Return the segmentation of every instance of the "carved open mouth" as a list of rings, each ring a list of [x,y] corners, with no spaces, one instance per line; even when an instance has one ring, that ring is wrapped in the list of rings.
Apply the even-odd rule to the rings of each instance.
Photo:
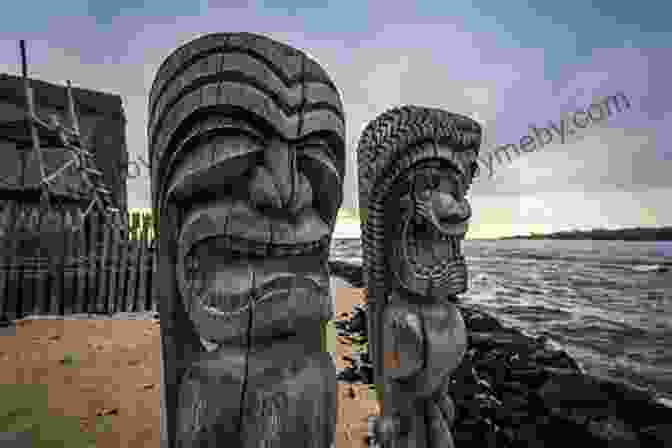
[[[284,257],[297,255],[326,253],[329,247],[331,231],[329,224],[313,209],[307,209],[291,221],[287,219],[276,219],[253,208],[243,201],[227,199],[214,201],[204,206],[196,207],[185,219],[180,239],[180,247],[183,257],[197,241],[213,238],[212,243],[216,244],[217,250],[226,253],[228,259],[268,257]]]
[[[402,234],[402,258],[416,277],[423,279],[431,279],[437,285],[450,280],[456,269],[466,263],[460,252],[460,237],[443,232],[429,220],[419,215],[409,214],[404,220],[404,226]]]
[[[225,293],[215,290],[208,290],[201,293],[196,297],[196,303],[202,310],[214,315],[231,318],[247,311],[254,305],[256,306],[271,301],[275,298],[283,298],[289,296],[296,296],[302,291],[309,291],[313,294],[329,294],[328,288],[317,281],[306,277],[288,276],[281,276],[265,283],[255,290],[239,293]]]
[[[240,244],[259,244],[254,242],[238,243],[233,244],[231,237],[220,235],[197,242],[178,262],[179,282],[183,294],[192,298],[191,303],[222,318],[234,317],[248,310],[252,302],[259,303],[269,300],[273,295],[282,294],[289,295],[302,289],[322,289],[328,293],[328,283],[324,274],[324,253],[320,249],[324,244],[320,241],[302,245],[302,252],[296,252],[299,248],[292,246],[284,248],[290,252],[282,252],[283,248],[272,248],[274,256],[260,257],[249,255],[252,249],[240,247]],[[286,257],[291,251],[292,257]]]
[[[217,234],[203,239],[199,238],[186,248],[182,248],[178,261],[178,281],[187,311],[199,332],[202,344],[208,350],[214,350],[219,344],[236,340],[251,326],[254,330],[255,343],[260,343],[266,338],[295,334],[300,330],[297,326],[302,316],[329,316],[331,311],[324,306],[328,304],[323,297],[329,297],[329,280],[326,274],[325,237],[317,241],[298,244],[271,245],[221,234]],[[289,306],[288,302],[297,307]]]
[[[319,255],[324,253],[329,247],[329,236],[326,235],[315,241],[303,243],[284,244],[282,243],[271,243],[267,241],[261,241],[237,237],[230,235],[218,235],[217,238],[211,238],[212,241],[220,252],[226,252],[226,258],[233,259],[237,259],[246,258],[250,259],[268,257],[282,257],[302,255]]]

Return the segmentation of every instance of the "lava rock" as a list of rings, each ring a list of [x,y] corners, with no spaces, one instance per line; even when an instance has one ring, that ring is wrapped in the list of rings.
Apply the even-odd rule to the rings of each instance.
[[[460,307],[460,310],[463,316],[467,330],[471,332],[495,332],[501,330],[503,327],[499,321],[493,317],[483,312],[464,307]]]
[[[353,383],[362,380],[356,370],[351,367],[346,367],[337,373],[337,380],[350,383]]]
[[[487,419],[471,418],[460,423],[453,428],[453,437],[457,446],[482,447],[496,447],[497,439],[493,423]]]
[[[553,415],[583,426],[593,419],[603,418],[616,415],[616,401],[600,388],[598,383],[595,379],[584,375],[576,374],[563,376],[552,376],[537,393],[546,408]]]
[[[668,424],[653,425],[642,428],[639,432],[640,441],[646,446],[667,447],[672,446],[672,423],[666,423]]]
[[[462,445],[476,448],[563,447],[574,444],[588,445],[592,448],[631,447],[672,447],[672,409],[653,401],[653,396],[647,391],[631,387],[627,384],[585,375],[578,364],[565,351],[552,349],[544,338],[532,338],[515,329],[503,327],[481,312],[460,304],[468,330],[468,348],[460,364],[451,375],[448,394],[455,407],[453,434],[457,447]],[[372,383],[373,369],[367,352],[353,354],[350,367],[339,374],[339,379],[346,378],[352,382]],[[366,327],[366,307],[356,307],[351,319],[338,327],[351,337]]]
[[[608,442],[608,447],[619,448],[634,448],[640,446],[637,434],[627,425],[622,421],[612,416],[609,416],[601,419],[595,419],[589,422],[588,427],[588,431],[597,438]]]
[[[348,323],[348,330],[354,333],[359,333],[366,336],[366,320],[367,320],[365,311],[360,307],[355,307],[355,311],[353,317]]]

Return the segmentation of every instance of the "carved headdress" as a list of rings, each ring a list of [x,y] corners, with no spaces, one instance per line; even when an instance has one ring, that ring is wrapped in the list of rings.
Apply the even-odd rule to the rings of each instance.
[[[470,118],[439,109],[415,106],[404,106],[388,110],[367,125],[360,139],[358,149],[359,207],[363,214],[361,224],[365,282],[368,290],[367,295],[369,301],[383,300],[389,290],[389,269],[385,256],[385,228],[383,219],[386,200],[397,184],[425,162],[433,161],[446,164],[458,172],[468,189],[477,170],[476,160],[481,140],[481,126]]]
[[[167,196],[174,192],[195,187],[194,183],[206,164],[217,165],[221,160],[208,161],[194,154],[214,136],[234,130],[244,130],[251,134],[274,134],[296,145],[309,138],[314,143],[317,137],[331,150],[329,160],[322,161],[334,169],[341,183],[345,170],[345,128],[343,107],[339,93],[327,72],[314,60],[301,51],[265,36],[245,32],[235,33],[212,33],[191,41],[172,52],[159,68],[149,95],[149,117],[148,130],[152,199],[155,207],[161,207]],[[332,202],[340,207],[341,189],[326,181],[329,197],[338,196]],[[227,154],[212,156],[224,159],[237,156],[236,150],[228,150]]]

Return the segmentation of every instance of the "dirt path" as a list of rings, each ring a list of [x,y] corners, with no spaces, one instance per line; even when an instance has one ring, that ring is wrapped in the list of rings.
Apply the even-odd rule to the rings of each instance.
[[[47,397],[48,414],[52,416],[70,417],[83,431],[94,432],[102,417],[111,425],[106,432],[97,432],[97,448],[160,448],[160,328],[158,320],[25,320],[19,322],[14,331],[0,337],[0,385],[42,385]],[[338,383],[339,403],[336,447],[364,447],[368,416],[376,412],[377,403],[369,398],[367,386]],[[354,305],[362,301],[361,290],[336,286],[336,318],[340,320],[349,316]],[[351,354],[351,347],[338,337],[336,347],[336,364],[339,369],[346,367],[342,357]]]

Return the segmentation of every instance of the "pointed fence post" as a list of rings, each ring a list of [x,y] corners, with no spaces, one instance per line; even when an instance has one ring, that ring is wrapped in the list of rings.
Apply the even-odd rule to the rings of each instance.
[[[77,216],[78,229],[75,233],[74,238],[77,248],[78,263],[77,264],[77,298],[75,308],[77,313],[85,313],[87,310],[87,306],[86,287],[88,279],[87,271],[89,260],[88,240],[81,216]]]
[[[139,283],[138,287],[139,289],[138,298],[139,306],[141,307],[139,311],[147,311],[151,308],[148,307],[146,282],[147,280],[147,251],[148,236],[150,221],[146,215],[142,215],[142,230],[140,242],[139,267]]]
[[[76,290],[75,281],[75,273],[74,264],[76,255],[73,251],[74,232],[72,230],[76,223],[75,218],[70,210],[65,213],[65,221],[66,225],[69,230],[64,233],[64,255],[63,274],[64,284],[62,301],[59,305],[59,314],[65,315],[69,315],[73,313],[74,295]]]
[[[49,315],[58,315],[61,304],[64,298],[64,268],[67,256],[65,248],[65,244],[59,244],[58,246],[64,249],[53,255],[51,282],[51,294],[49,306]],[[65,219],[66,209],[64,208],[58,210],[56,214],[57,219],[56,228],[56,233],[59,237],[67,232],[66,217]]]
[[[132,216],[132,225],[130,229],[129,247],[129,271],[127,285],[126,311],[129,312],[139,311],[137,304],[138,290],[137,286],[138,256],[139,245],[138,236],[138,231],[140,220],[140,215],[136,211]]]
[[[89,313],[94,313],[96,310],[97,281],[99,277],[97,274],[98,261],[100,252],[100,238],[98,234],[98,213],[91,213],[86,217],[87,223],[87,228],[89,243],[88,252],[89,260],[89,264],[87,288],[88,293],[87,294],[88,304],[87,308]]]
[[[122,225],[117,213],[115,215],[108,217],[108,221],[111,225],[110,232],[111,236],[110,247],[109,263],[108,267],[109,277],[107,304],[107,310],[108,314],[113,314],[118,311],[118,286],[117,284],[119,268],[119,247],[121,243],[121,236],[119,226]]]
[[[7,296],[5,314],[8,319],[14,319],[18,317],[20,312],[20,292],[19,288],[20,276],[20,259],[19,257],[20,243],[17,237],[20,221],[20,211],[17,203],[13,201],[10,205],[9,233],[11,237],[8,242],[8,277],[6,286]]]
[[[111,240],[111,227],[105,224],[105,219],[101,214],[97,213],[100,217],[100,227],[102,228],[103,236],[103,242],[99,267],[99,275],[98,296],[96,307],[96,311],[102,313],[107,312],[106,299],[106,289],[109,282],[109,274],[108,270],[109,260],[109,251]]]
[[[0,256],[0,318],[3,318],[5,313],[8,300],[7,294],[8,290],[8,276],[9,264],[11,259],[10,246],[10,230],[11,210],[9,201],[0,201]]]
[[[123,222],[124,230],[121,234],[120,241],[120,251],[119,274],[119,286],[117,294],[117,312],[123,312],[126,308],[126,294],[128,274],[128,252],[129,246],[128,223],[127,217]]]

